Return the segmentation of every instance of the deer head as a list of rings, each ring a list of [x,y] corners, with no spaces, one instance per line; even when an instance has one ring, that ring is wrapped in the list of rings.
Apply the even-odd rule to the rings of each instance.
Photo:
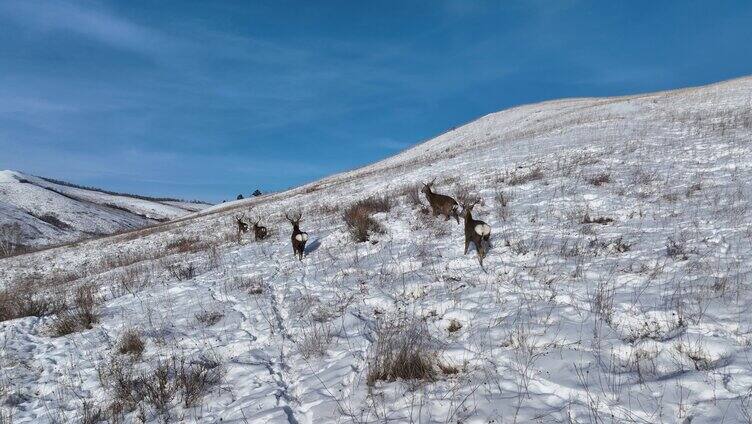
[[[234,217],[239,232],[246,232],[248,229],[248,224],[245,220],[245,214],[235,214]]]
[[[428,183],[423,183],[423,188],[422,186],[421,192],[422,192],[428,195],[429,194],[433,193],[432,192],[431,188],[432,188],[435,182],[436,178],[435,178]]]
[[[480,198],[472,198],[462,202],[461,206],[463,213],[464,214],[466,218],[471,218],[471,214],[473,209],[481,200]]]
[[[292,216],[288,213],[285,214],[285,218],[290,222],[293,227],[298,227],[300,222],[302,219],[302,215],[301,211],[296,213],[292,214]]]

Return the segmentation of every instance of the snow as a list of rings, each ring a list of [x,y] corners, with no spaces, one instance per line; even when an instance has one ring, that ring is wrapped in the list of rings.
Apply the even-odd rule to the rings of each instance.
[[[142,357],[127,364],[135,370],[151,370],[171,356],[185,356],[189,362],[216,357],[224,369],[222,380],[209,388],[196,406],[186,407],[179,393],[161,410],[146,402],[125,414],[126,422],[300,422],[747,422],[752,412],[752,321],[749,314],[752,228],[749,211],[752,141],[752,77],[703,87],[621,98],[564,100],[520,107],[482,117],[384,161],[282,193],[218,205],[153,228],[0,260],[0,283],[43,294],[84,284],[96,284],[102,299],[99,322],[91,329],[53,338],[49,329],[56,317],[24,317],[0,323],[0,417],[12,417],[12,422],[71,422],[83,418],[85,401],[106,411],[117,395],[99,372],[114,360],[125,361],[114,346],[125,329],[138,328],[147,344]],[[431,381],[368,381],[369,363],[388,324],[411,323],[425,329],[426,340],[412,340],[434,348],[443,367]],[[425,213],[405,195],[405,187],[437,177],[436,191],[453,195],[464,187],[482,198],[472,216],[491,225],[491,248],[480,269],[474,250],[463,256],[463,226]],[[372,195],[388,195],[395,201],[390,211],[373,215],[386,231],[363,244],[352,241],[340,216],[346,205]],[[245,235],[240,245],[234,240],[233,214],[250,208],[263,219],[273,235],[260,243]],[[294,260],[285,211],[303,209],[301,229],[310,235],[303,261]],[[223,316],[210,326],[195,318],[203,311],[216,311]],[[187,239],[209,247],[183,250],[173,247]],[[609,219],[613,222],[583,223],[584,216]],[[498,192],[502,192],[509,205],[501,207]]]

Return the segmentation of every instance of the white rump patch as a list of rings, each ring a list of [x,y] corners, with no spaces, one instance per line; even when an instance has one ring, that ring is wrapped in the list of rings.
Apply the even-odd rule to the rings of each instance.
[[[295,236],[295,237],[297,241],[304,242],[308,240],[308,236],[307,233],[300,233]]]
[[[489,235],[491,231],[491,227],[489,225],[485,224],[479,224],[474,227],[475,231],[478,235],[483,236]]]

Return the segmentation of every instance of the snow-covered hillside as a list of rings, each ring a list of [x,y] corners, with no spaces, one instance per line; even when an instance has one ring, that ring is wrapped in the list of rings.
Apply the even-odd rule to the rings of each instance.
[[[204,204],[177,202],[162,202],[121,195],[114,195],[94,190],[83,189],[54,183],[41,178],[23,174],[15,171],[0,171],[0,224],[19,224],[21,231],[21,245],[28,247],[36,247],[77,240],[81,238],[110,234],[124,230],[135,229],[176,218],[203,209],[209,205]]]
[[[750,218],[752,163],[752,77],[703,87],[620,98],[562,100],[520,107],[488,115],[384,161],[282,193],[220,205],[157,227],[0,260],[1,301],[0,344],[0,422],[221,422],[225,423],[416,422],[510,423],[515,422],[680,422],[691,423],[748,422],[752,419],[752,226]],[[492,226],[492,248],[481,269],[473,251],[463,256],[463,226],[430,216],[418,183],[435,178],[437,192],[482,199],[472,213]],[[356,243],[342,219],[348,206],[373,195],[380,199],[368,242]],[[233,214],[259,215],[273,234],[259,243],[247,234],[237,243]],[[302,229],[310,235],[304,260],[294,260],[286,211],[303,211]]]

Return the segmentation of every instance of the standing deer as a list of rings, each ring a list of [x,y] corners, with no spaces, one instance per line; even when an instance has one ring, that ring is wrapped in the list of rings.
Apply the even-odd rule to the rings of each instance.
[[[491,227],[483,221],[474,219],[471,214],[473,207],[481,200],[477,200],[472,203],[463,203],[465,227],[465,247],[464,254],[467,254],[470,242],[473,242],[477,251],[480,265],[483,267],[483,260],[486,254],[486,250],[490,239]]]
[[[237,240],[239,244],[241,241],[242,234],[246,233],[248,231],[249,227],[248,228],[248,223],[244,221],[245,217],[244,213],[239,215],[234,215],[234,218],[236,222],[237,228]]]
[[[436,193],[431,190],[431,189],[435,181],[435,177],[431,182],[423,184],[423,188],[421,190],[425,195],[431,207],[434,216],[443,215],[445,216],[445,220],[449,220],[450,217],[454,217],[459,225],[459,214],[458,210],[459,206],[457,202],[452,197]]]
[[[297,256],[301,262],[304,254],[305,245],[308,239],[308,235],[306,232],[302,232],[299,228],[299,224],[303,214],[299,212],[295,218],[291,217],[287,214],[285,214],[285,218],[290,222],[293,228],[291,239],[293,250],[294,256]]]
[[[251,225],[251,229],[253,230],[254,236],[254,240],[257,241],[265,239],[268,235],[268,229],[264,226],[260,225],[261,218],[255,215],[251,215],[248,221]]]
[[[267,228],[264,226],[259,225],[260,221],[260,219],[256,219],[258,220],[253,221],[252,228],[254,232],[254,236],[256,241],[265,239],[267,237],[268,233]]]

